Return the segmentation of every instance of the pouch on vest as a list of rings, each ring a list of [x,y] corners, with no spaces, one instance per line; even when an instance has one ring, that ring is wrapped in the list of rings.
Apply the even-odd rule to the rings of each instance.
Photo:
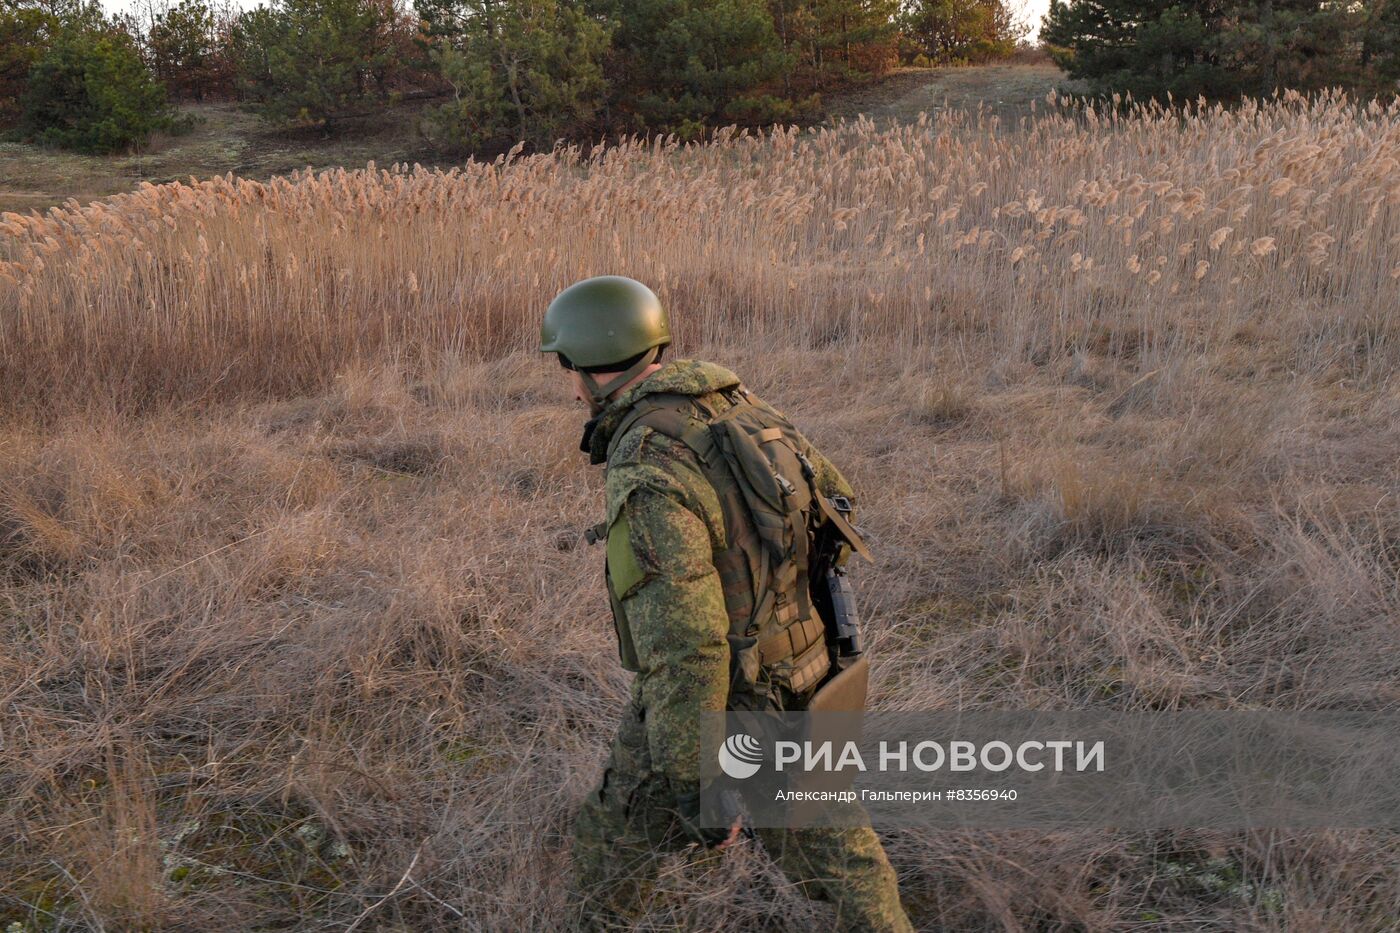
[[[862,656],[849,666],[842,670],[819,687],[807,704],[806,711],[811,712],[855,712],[864,710],[867,701],[869,664],[867,658]]]
[[[799,740],[817,747],[828,745],[837,748],[860,742],[867,696],[869,661],[863,655],[823,683],[809,700],[805,708],[808,713],[815,714],[804,718]],[[804,791],[830,795],[850,791],[857,773],[853,769],[809,772],[803,776],[802,787]],[[818,800],[789,808],[785,816],[792,825],[820,824],[830,805]]]

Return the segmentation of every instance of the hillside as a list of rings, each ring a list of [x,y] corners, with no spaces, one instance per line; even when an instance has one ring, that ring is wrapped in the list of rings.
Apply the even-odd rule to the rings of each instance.
[[[304,168],[361,167],[371,160],[383,165],[429,158],[413,128],[421,104],[403,104],[387,107],[373,117],[350,120],[344,133],[328,140],[317,133],[292,133],[269,130],[260,119],[228,102],[183,106],[180,111],[197,119],[192,131],[178,136],[159,135],[141,152],[111,156],[83,155],[14,142],[0,142],[0,211],[43,210],[72,198],[84,202],[133,189],[143,182],[158,183],[227,174],[262,179]]]
[[[270,130],[256,117],[229,103],[184,106],[181,111],[196,118],[195,128],[185,136],[159,136],[141,153],[116,156],[86,156],[12,142],[0,142],[0,212],[43,210],[75,197],[80,203],[132,189],[142,182],[158,183],[227,174],[262,179],[304,168],[361,167],[371,161],[386,167],[397,162],[442,164],[442,159],[423,144],[415,127],[422,102],[391,105],[373,115],[349,120],[343,132],[328,140],[315,133],[292,133]],[[1010,64],[960,69],[901,69],[870,85],[832,95],[827,108],[832,117],[853,117],[858,113],[911,121],[924,109],[935,112],[944,105],[975,109],[979,102],[1006,114],[1029,111],[1029,101],[1042,98],[1063,76],[1049,64]]]
[[[896,71],[879,82],[832,96],[827,107],[829,118],[853,118],[860,113],[877,120],[916,121],[921,112],[936,114],[947,108],[975,112],[979,107],[1010,122],[1027,115],[1053,90],[1078,88],[1077,83],[1069,81],[1058,67],[1046,59],[960,68],[908,69]]]

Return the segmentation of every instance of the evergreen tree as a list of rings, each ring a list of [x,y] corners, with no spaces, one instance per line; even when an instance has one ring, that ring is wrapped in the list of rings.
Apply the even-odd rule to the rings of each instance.
[[[1040,34],[1072,77],[1085,79],[1097,92],[1125,91],[1141,98],[1228,98],[1244,94],[1262,95],[1284,88],[1312,90],[1332,85],[1354,85],[1362,75],[1357,51],[1362,48],[1365,20],[1359,7],[1348,0],[1053,0]]]
[[[273,6],[246,11],[235,24],[230,42],[237,65],[240,89],[271,122],[313,124],[331,129],[337,119],[385,93],[385,77],[394,60],[392,11],[372,0],[274,0]]]
[[[885,70],[897,60],[899,0],[813,0],[813,17],[815,28],[815,58],[807,62],[814,67],[820,87],[832,80],[840,81],[859,78]]]
[[[68,31],[100,30],[106,27],[100,5],[80,0],[0,0],[0,125],[9,125],[19,118],[22,98],[32,69],[59,36]]]
[[[769,0],[768,7],[780,43],[792,62],[791,69],[783,74],[783,88],[789,97],[798,90],[824,89],[835,84],[880,74],[898,62],[899,36],[898,30],[899,0]]]
[[[602,73],[602,59],[608,47],[609,29],[571,0],[441,0],[419,3],[419,13],[436,41],[431,54],[453,92],[453,100],[430,114],[424,122],[427,135],[449,150],[505,147],[520,139],[538,148],[548,148],[556,139],[572,135],[590,122],[601,105],[607,86]]]
[[[1400,0],[1367,0],[1361,63],[1365,79],[1373,89],[1393,94],[1400,93]]]
[[[40,142],[95,153],[118,151],[145,140],[154,130],[171,125],[163,87],[155,81],[130,36],[122,31],[81,29],[62,32],[32,68],[23,98],[22,128],[28,136]]]
[[[1013,13],[1003,0],[913,0],[905,7],[899,21],[910,59],[932,64],[961,62],[980,63],[1010,55],[1028,30],[1017,22]]]
[[[272,72],[271,49],[280,39],[283,29],[280,19],[272,10],[264,6],[257,6],[238,15],[231,24],[223,40],[223,53],[234,73],[234,88],[241,98],[256,101],[267,95],[276,94],[276,86]]]
[[[792,104],[775,92],[794,63],[794,55],[783,48],[764,0],[600,0],[599,10],[616,24],[611,72],[618,108],[630,118],[630,128],[677,133],[682,139],[698,137],[706,125],[732,121],[759,123],[788,119],[797,112]]]
[[[1359,77],[1360,62],[1355,50],[1362,22],[1352,4],[1314,0],[1251,0],[1239,4],[1234,18],[1213,38],[1223,67],[1237,76],[1245,94],[1261,95],[1285,88],[1312,92],[1332,85],[1355,86]]]
[[[173,95],[198,100],[219,90],[224,83],[216,35],[214,14],[206,0],[183,0],[178,5],[156,15],[146,38],[154,71]]]
[[[822,74],[816,64],[819,32],[818,18],[813,0],[768,0],[768,10],[774,24],[775,33],[792,66],[783,69],[781,76],[785,96],[792,96],[795,87],[815,88],[820,86]]]

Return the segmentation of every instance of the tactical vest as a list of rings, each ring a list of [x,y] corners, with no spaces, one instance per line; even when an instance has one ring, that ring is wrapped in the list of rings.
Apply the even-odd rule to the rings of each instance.
[[[642,425],[683,443],[695,455],[721,506],[726,546],[712,555],[722,586],[729,623],[728,641],[731,656],[729,709],[760,709],[773,699],[782,704],[786,690],[799,700],[813,693],[831,667],[823,622],[812,605],[808,582],[808,561],[812,529],[829,505],[815,485],[815,469],[802,452],[796,429],[770,408],[756,404],[747,388],[739,386],[718,391],[731,405],[719,412],[702,397],[664,393],[646,395],[620,423],[609,444],[609,459],[622,436]],[[608,572],[608,588],[624,668],[638,670],[629,624]]]

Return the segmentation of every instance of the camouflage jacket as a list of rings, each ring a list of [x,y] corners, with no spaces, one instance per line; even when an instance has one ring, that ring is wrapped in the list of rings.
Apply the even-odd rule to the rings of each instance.
[[[634,405],[651,392],[702,396],[719,412],[731,404],[719,391],[740,385],[738,377],[718,364],[676,359],[613,400],[599,415],[589,442],[592,463],[607,463],[605,524],[611,533],[625,518],[625,535],[608,534],[609,573],[619,608],[625,613],[627,639],[619,626],[624,667],[634,670],[633,701],[644,711],[647,737],[654,767],[676,784],[699,781],[700,713],[726,709],[730,678],[728,635],[730,622],[713,556],[727,546],[719,500],[692,453],[685,445],[639,423],[617,440],[609,461],[608,450],[615,432]],[[804,451],[816,470],[816,484],[828,495],[853,496],[840,472],[803,438]]]

